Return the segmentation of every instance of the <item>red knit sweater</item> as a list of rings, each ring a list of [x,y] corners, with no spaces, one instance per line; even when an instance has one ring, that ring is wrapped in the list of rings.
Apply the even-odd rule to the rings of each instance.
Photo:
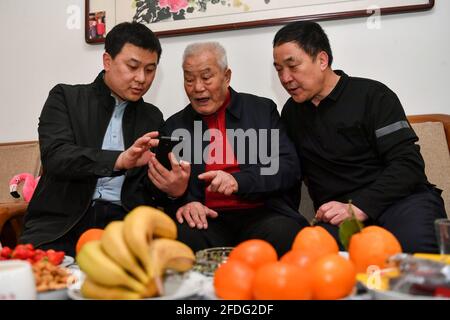
[[[211,115],[203,116],[203,118],[209,129],[217,129],[221,133],[216,135],[211,132],[210,142],[208,152],[208,159],[205,166],[205,172],[216,170],[221,170],[228,173],[240,172],[240,169],[233,151],[227,140],[226,129],[226,122],[225,113],[230,101],[230,94],[229,92],[223,105],[219,108],[217,112]],[[210,208],[216,210],[233,210],[255,208],[262,205],[262,203],[251,202],[240,199],[238,196],[234,195],[227,196],[216,192],[210,192],[205,189],[205,205]]]

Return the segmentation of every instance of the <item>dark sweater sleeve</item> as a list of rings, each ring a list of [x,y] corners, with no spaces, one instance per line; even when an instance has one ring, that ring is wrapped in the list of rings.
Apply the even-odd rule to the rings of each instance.
[[[77,145],[71,123],[64,90],[62,85],[56,85],[50,92],[40,116],[38,129],[42,164],[44,169],[48,174],[64,178],[77,179],[84,179],[90,177],[98,177],[113,176],[118,174],[114,170],[115,162],[122,151],[109,151],[86,147]]]
[[[275,104],[272,100],[270,103],[270,127],[267,134],[267,140],[271,142],[267,144],[267,150],[274,151],[266,154],[271,154],[266,160],[264,164],[261,160],[261,153],[263,153],[259,145],[259,152],[258,163],[253,165],[247,166],[240,171],[232,174],[238,183],[238,190],[237,195],[248,197],[259,196],[275,192],[281,192],[289,189],[298,183],[301,177],[299,161],[293,145],[287,136],[284,126],[281,123],[279,114]]]
[[[411,194],[418,185],[427,182],[424,170],[424,163],[419,146],[415,144],[418,139],[407,119],[398,97],[385,86],[380,85],[368,100],[368,110],[365,121],[375,144],[375,148],[385,168],[375,181],[355,194],[352,199],[354,204],[372,218],[375,219],[385,210],[396,201]]]

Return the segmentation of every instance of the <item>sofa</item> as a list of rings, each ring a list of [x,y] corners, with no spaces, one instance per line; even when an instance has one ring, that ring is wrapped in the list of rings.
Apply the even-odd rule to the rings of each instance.
[[[0,241],[2,245],[13,246],[16,244],[18,235],[20,234],[23,224],[23,216],[26,210],[28,204],[24,201],[23,197],[18,198],[14,198],[10,195],[9,184],[10,179],[17,174],[22,173],[29,173],[35,176],[39,174],[41,168],[39,144],[38,141],[24,141],[20,142],[1,143],[0,146],[0,234]],[[20,183],[18,191],[21,196],[22,192],[23,183]]]
[[[39,146],[37,141],[23,142],[7,143],[0,144],[0,159],[2,159],[0,169],[0,242],[4,245],[12,246],[16,244],[19,235],[22,229],[23,217],[28,205],[21,199],[13,199],[9,193],[8,183],[12,176],[21,172],[29,172],[36,175],[40,172]],[[450,207],[450,115],[443,114],[408,115],[408,119],[419,138],[418,143],[425,161],[425,171],[430,182],[437,185],[443,191],[442,195],[445,203],[447,215],[449,215]],[[302,200],[298,211],[310,221],[314,216],[314,209],[306,187],[302,185]]]
[[[450,216],[450,129],[450,115],[444,114],[429,114],[425,115],[415,115],[407,117],[419,138],[418,144],[420,145],[422,154],[425,161],[425,171],[430,182],[434,184],[439,188],[443,190],[442,196],[444,200],[447,216]]]

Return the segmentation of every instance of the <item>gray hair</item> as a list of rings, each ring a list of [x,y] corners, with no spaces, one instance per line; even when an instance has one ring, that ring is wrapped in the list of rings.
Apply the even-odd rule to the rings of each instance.
[[[215,54],[218,65],[224,70],[228,69],[228,64],[227,60],[226,51],[224,47],[220,43],[216,42],[197,42],[199,43],[194,43],[187,46],[184,51],[183,58],[183,64],[188,57],[193,56],[199,54],[204,51],[209,51]]]

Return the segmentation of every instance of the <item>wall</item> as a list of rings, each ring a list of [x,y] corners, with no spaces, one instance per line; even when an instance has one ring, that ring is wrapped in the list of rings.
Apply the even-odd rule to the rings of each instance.
[[[49,90],[57,83],[90,83],[101,69],[103,47],[99,45],[89,45],[84,42],[84,16],[79,29],[67,29],[66,23],[70,13],[66,12],[70,5],[78,6],[84,14],[84,0],[0,0],[0,38],[2,42],[0,53],[0,142],[37,139],[37,125],[40,112]],[[373,78],[384,82],[398,94],[407,114],[434,113],[449,113],[448,99],[450,64],[449,54],[450,50],[450,1],[437,0],[434,9],[426,12],[401,14],[382,17],[380,30],[368,30],[365,18],[321,22],[331,40],[335,58],[334,69],[344,69],[348,74]],[[280,109],[287,98],[276,77],[273,67],[271,41],[279,26],[166,38],[162,38],[163,53],[156,80],[145,98],[160,107],[166,118],[187,104],[182,85],[181,58],[184,47],[190,42],[214,39],[221,42],[227,49],[232,70],[232,85],[235,89],[269,97],[275,100]]]

